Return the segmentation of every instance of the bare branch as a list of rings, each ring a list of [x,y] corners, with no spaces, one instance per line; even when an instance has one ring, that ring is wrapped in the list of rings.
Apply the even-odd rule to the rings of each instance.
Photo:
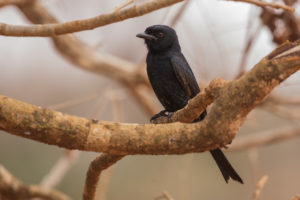
[[[117,9],[111,13],[99,15],[95,17],[82,20],[76,20],[68,22],[52,24],[23,26],[19,25],[11,25],[3,23],[0,23],[0,35],[11,36],[32,36],[47,37],[51,37],[64,34],[77,32],[85,30],[90,30],[99,27],[118,22],[131,18],[138,17],[162,8],[167,7],[173,4],[183,1],[184,0],[153,0],[137,6],[135,5],[126,9]],[[283,9],[287,11],[293,12],[294,8],[284,5],[273,3],[269,3],[256,0],[232,0],[235,1],[245,2],[257,5],[257,6],[266,7],[266,6],[278,9]]]
[[[149,116],[155,114],[157,110],[155,108],[152,103],[150,103],[140,92],[138,87],[143,86],[150,87],[148,80],[145,75],[140,71],[136,69],[136,65],[125,60],[119,58],[112,55],[99,53],[94,48],[87,45],[76,37],[71,35],[65,35],[58,37],[52,37],[53,41],[56,48],[62,55],[76,66],[82,69],[94,72],[95,73],[100,74],[113,79],[119,82],[126,87],[136,100],[146,112]],[[19,8],[31,22],[36,23],[58,23],[54,16],[40,3],[38,1],[34,1],[35,3],[19,5]]]
[[[271,7],[277,9],[282,9],[289,12],[294,12],[295,9],[293,7],[285,5],[274,3],[266,2],[258,0],[230,0],[232,1],[243,2],[253,4],[257,6],[264,7]]]
[[[44,37],[55,36],[64,34],[77,32],[85,30],[90,30],[99,27],[118,22],[131,18],[138,17],[162,8],[167,7],[171,5],[183,1],[181,0],[153,0],[144,4],[131,6],[130,8],[124,9],[118,9],[111,13],[99,15],[95,17],[83,20],[76,20],[68,22],[62,23],[51,24],[39,25],[21,26],[17,25],[11,25],[3,23],[0,23],[0,35],[13,36],[35,36]]]
[[[27,186],[25,185],[20,181],[14,177],[1,165],[0,166],[0,198],[8,199],[21,200],[35,198],[41,198],[47,200],[69,200],[70,198],[66,196],[66,195],[54,190],[47,190],[42,188],[38,186],[32,185]]]
[[[64,154],[55,164],[51,169],[49,173],[45,176],[44,177],[40,184],[43,188],[53,188],[59,184],[64,176],[73,164],[77,159],[79,155],[79,153],[78,151],[74,151],[66,150],[64,153]]]
[[[291,126],[283,128],[274,130],[270,130],[253,135],[250,136],[252,137],[246,137],[242,139],[238,139],[234,141],[230,147],[229,151],[239,151],[251,148],[259,147],[284,141],[284,140],[291,139],[295,137],[300,136],[300,127],[289,127]]]
[[[210,84],[215,85],[219,82],[222,87],[212,87],[214,103],[210,111],[205,119],[198,123],[188,124],[182,123],[158,124],[157,125],[149,124],[142,125],[136,124],[117,123],[93,120],[73,116],[45,109],[9,98],[4,96],[0,96],[0,129],[4,130],[12,134],[42,142],[57,145],[65,148],[108,153],[121,155],[134,154],[180,154],[194,152],[200,152],[209,150],[224,146],[232,141],[249,112],[262,102],[265,97],[277,86],[295,72],[300,69],[300,51],[296,50],[299,45],[299,41],[292,43],[288,42],[277,48],[269,55],[258,63],[254,68],[239,79],[229,82],[223,86],[223,81],[214,81]],[[207,105],[212,99],[210,95],[200,93],[195,98],[203,99],[198,104],[190,103],[194,100],[190,101],[186,107],[178,111],[178,113],[185,112],[196,109],[200,114],[203,109],[203,105]],[[192,119],[193,115],[182,113],[184,120]],[[289,51],[289,54],[284,54],[284,51]],[[202,97],[207,96],[208,100]],[[204,91],[209,91],[209,89],[204,89]]]
[[[162,123],[179,122],[177,121],[189,123],[191,122],[199,116],[199,113],[202,113],[206,108],[209,105],[213,102],[217,95],[220,89],[228,82],[222,79],[214,79],[209,85],[209,86],[205,88],[194,98],[189,101],[187,105],[182,109],[174,113],[170,118],[162,116],[151,121],[152,123],[157,124]],[[201,106],[198,102],[202,102]]]
[[[95,199],[96,189],[97,184],[100,177],[101,172],[109,167],[115,163],[122,158],[124,157],[120,155],[113,155],[105,154],[101,154],[101,155],[94,159],[91,163],[88,170],[86,179],[85,184],[84,192],[83,196],[83,200],[93,200]]]
[[[163,192],[163,193],[154,199],[155,200],[159,200],[163,199],[168,200],[174,200],[174,198],[172,198],[170,194],[166,191]]]
[[[68,100],[60,103],[48,106],[48,108],[57,110],[70,107],[78,105],[92,100],[98,97],[99,97],[99,95],[95,93],[87,96],[86,96],[75,99]]]
[[[253,195],[253,199],[256,200],[258,199],[261,192],[264,186],[268,180],[269,177],[266,175],[264,175],[258,182],[257,184]]]
[[[116,7],[115,6],[114,12],[120,11],[122,9],[133,3],[134,3],[135,0],[127,0],[127,1]]]

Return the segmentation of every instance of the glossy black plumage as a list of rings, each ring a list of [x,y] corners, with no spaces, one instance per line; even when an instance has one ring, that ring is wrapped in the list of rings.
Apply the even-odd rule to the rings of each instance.
[[[148,49],[147,62],[147,72],[150,82],[157,97],[166,110],[152,117],[153,119],[165,113],[165,111],[170,112],[174,112],[182,108],[187,104],[188,100],[192,98],[200,92],[200,89],[193,73],[181,50],[176,33],[172,28],[162,25],[155,25],[147,28],[144,33],[141,33],[136,36],[144,39]],[[221,150],[219,149],[211,151],[211,153],[221,171],[226,183],[231,178],[243,184],[242,180],[232,167]],[[202,120],[206,114],[205,110],[194,122]]]

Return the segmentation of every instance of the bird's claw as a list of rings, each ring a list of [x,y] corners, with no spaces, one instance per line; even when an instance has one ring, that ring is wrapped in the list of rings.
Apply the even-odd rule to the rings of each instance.
[[[163,110],[161,111],[153,116],[152,116],[150,120],[151,122],[156,119],[162,116],[164,116],[168,117],[168,112],[165,110]]]

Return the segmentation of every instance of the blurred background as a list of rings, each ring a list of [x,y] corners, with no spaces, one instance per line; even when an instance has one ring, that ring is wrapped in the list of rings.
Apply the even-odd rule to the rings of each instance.
[[[214,78],[235,79],[246,71],[250,69],[281,42],[296,39],[299,29],[290,27],[299,25],[297,6],[300,2],[285,1],[296,8],[295,13],[285,15],[282,10],[265,9],[244,3],[212,0],[191,0],[186,3],[181,3],[151,13],[144,16],[101,27],[93,30],[80,32],[74,34],[99,53],[111,54],[136,65],[144,74],[145,66],[146,48],[142,40],[135,37],[137,33],[144,31],[146,27],[155,24],[170,24],[176,29],[183,52],[191,66],[201,86],[205,86]],[[300,138],[295,137],[270,145],[238,151],[227,151],[226,155],[245,182],[244,186],[231,181],[227,185],[211,156],[207,153],[172,156],[127,156],[117,163],[109,173],[105,173],[99,187],[98,198],[111,200],[120,199],[154,199],[166,191],[176,200],[217,199],[254,199],[253,194],[257,183],[263,175],[268,175],[269,179],[262,190],[260,199],[290,199],[300,193],[300,144]],[[122,84],[104,76],[80,69],[61,55],[55,48],[51,38],[29,37],[8,37],[0,36],[0,94],[33,104],[54,109],[62,112],[79,116],[103,120],[136,123],[149,123],[150,116],[136,101],[132,95]],[[39,184],[61,156],[65,155],[65,150],[57,147],[43,144],[0,132],[0,162],[15,176],[27,184]],[[277,130],[287,127],[296,127],[300,120],[300,74],[299,71],[273,91],[271,98],[252,112],[238,134],[235,140]],[[89,0],[84,2],[79,0],[42,0],[42,4],[62,22],[78,19],[83,19],[110,12],[124,1],[105,1]],[[71,154],[74,163],[56,188],[76,200],[82,198],[83,186],[88,165],[98,154],[85,152]],[[13,6],[0,7],[0,22],[12,24],[31,24],[18,8]],[[151,90],[145,89],[144,93],[157,112],[162,108]],[[147,1],[136,0],[133,4],[139,4]]]

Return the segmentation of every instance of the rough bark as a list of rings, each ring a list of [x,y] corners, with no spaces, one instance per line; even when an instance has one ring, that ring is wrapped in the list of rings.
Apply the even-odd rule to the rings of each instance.
[[[295,72],[300,69],[300,54],[299,41],[292,43],[285,43],[259,62],[253,69],[237,80],[231,81],[225,84],[220,80],[213,81],[210,87],[214,88],[213,98],[215,102],[207,116],[202,122],[190,124],[177,122],[168,124],[144,124],[146,125],[120,123],[92,120],[73,116],[42,108],[9,98],[4,96],[0,96],[0,129],[16,135],[46,143],[56,145],[67,148],[123,155],[132,154],[179,154],[195,152],[200,152],[213,149],[224,146],[232,141],[249,112],[253,109],[277,86]],[[195,102],[193,101],[189,102],[184,112],[200,112],[207,99]],[[200,93],[195,98],[200,98],[200,96],[206,94]],[[221,82],[222,88],[215,82]],[[201,107],[201,109],[193,109],[196,107]],[[191,102],[196,105],[191,106]],[[194,116],[188,114],[184,116]]]

